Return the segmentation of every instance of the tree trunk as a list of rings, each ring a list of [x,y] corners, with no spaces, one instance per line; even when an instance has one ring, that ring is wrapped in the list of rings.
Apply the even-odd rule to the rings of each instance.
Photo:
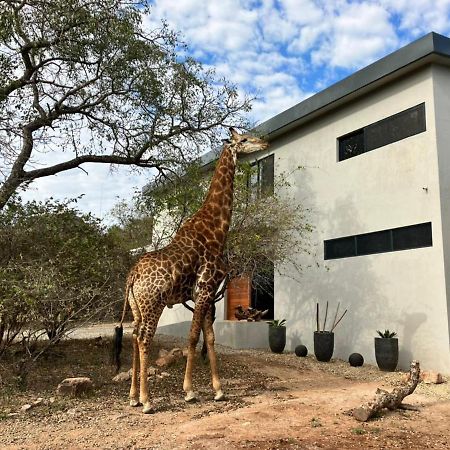
[[[420,370],[419,361],[412,361],[410,371],[410,377],[408,382],[404,386],[395,388],[391,393],[384,390],[377,389],[375,397],[372,401],[365,404],[353,410],[353,416],[359,421],[365,422],[366,421],[384,408],[394,410],[400,407],[401,403],[405,397],[413,393],[419,381]]]

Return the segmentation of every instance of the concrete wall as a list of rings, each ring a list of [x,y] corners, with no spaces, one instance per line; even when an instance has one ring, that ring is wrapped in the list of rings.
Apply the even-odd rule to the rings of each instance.
[[[440,189],[442,227],[445,271],[446,281],[447,301],[446,308],[443,308],[443,315],[446,310],[447,320],[450,327],[450,314],[449,310],[450,294],[450,92],[449,88],[450,84],[450,68],[441,66],[434,66],[432,70],[435,104],[436,130],[436,136],[438,154]],[[442,345],[450,345],[447,339]],[[450,338],[450,331],[448,336]]]
[[[181,304],[177,304],[170,308],[165,308],[158,323],[158,327],[161,327],[187,321],[190,323],[192,319],[192,312],[190,311]],[[216,303],[216,319],[220,320],[224,319],[224,313],[225,309],[224,304],[224,300],[220,300],[222,301]],[[192,307],[193,305],[191,302],[190,304]]]
[[[411,359],[419,359],[424,367],[450,372],[450,359],[448,343],[448,325],[440,207],[440,197],[434,111],[434,89],[431,66],[415,74],[394,82],[273,142],[276,172],[282,172],[298,165],[307,166],[292,180],[296,199],[311,209],[310,220],[316,227],[313,237],[315,256],[298,256],[305,265],[318,262],[320,267],[305,270],[300,284],[287,277],[275,276],[275,318],[287,318],[288,348],[292,349],[301,342],[312,351],[312,340],[315,327],[315,304],[319,300],[323,312],[328,299],[332,316],[339,301],[342,309],[348,308],[347,315],[335,331],[335,356],[346,359],[351,352],[362,352],[367,362],[374,362],[373,339],[377,329],[389,328],[399,333],[400,367],[407,368]],[[323,240],[410,225],[432,221],[433,247],[325,261],[323,257]],[[337,162],[337,138],[350,132],[418,104],[425,101],[427,131],[341,162]]]

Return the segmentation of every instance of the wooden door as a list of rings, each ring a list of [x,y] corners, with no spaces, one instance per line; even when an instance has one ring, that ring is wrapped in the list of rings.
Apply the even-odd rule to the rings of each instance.
[[[235,278],[229,281],[227,287],[227,320],[237,320],[234,315],[236,306],[241,305],[245,309],[251,306],[251,287],[250,278],[247,276],[243,276],[241,277]]]

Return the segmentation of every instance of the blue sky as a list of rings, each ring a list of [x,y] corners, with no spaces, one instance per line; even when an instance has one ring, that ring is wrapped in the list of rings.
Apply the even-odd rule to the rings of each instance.
[[[206,66],[214,67],[218,75],[236,84],[240,92],[257,96],[250,117],[256,123],[267,119],[365,66],[431,31],[450,36],[450,0],[379,0],[375,1],[319,0],[153,0],[151,14],[145,18],[144,25],[149,29],[159,26],[164,19],[172,29],[178,31],[182,40],[187,44],[191,55]],[[42,199],[51,195],[58,197],[85,195],[79,206],[103,218],[118,198],[131,198],[134,187],[141,187],[149,178],[144,174],[134,174],[123,168],[112,173],[105,167],[86,166],[89,176],[80,170],[37,181],[25,197]]]

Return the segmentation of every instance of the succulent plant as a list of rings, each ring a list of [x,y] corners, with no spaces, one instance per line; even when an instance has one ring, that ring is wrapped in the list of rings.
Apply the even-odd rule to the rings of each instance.
[[[398,335],[397,334],[397,333],[392,331],[388,330],[388,329],[383,332],[382,332],[379,330],[377,330],[378,335],[382,338],[392,338]]]

